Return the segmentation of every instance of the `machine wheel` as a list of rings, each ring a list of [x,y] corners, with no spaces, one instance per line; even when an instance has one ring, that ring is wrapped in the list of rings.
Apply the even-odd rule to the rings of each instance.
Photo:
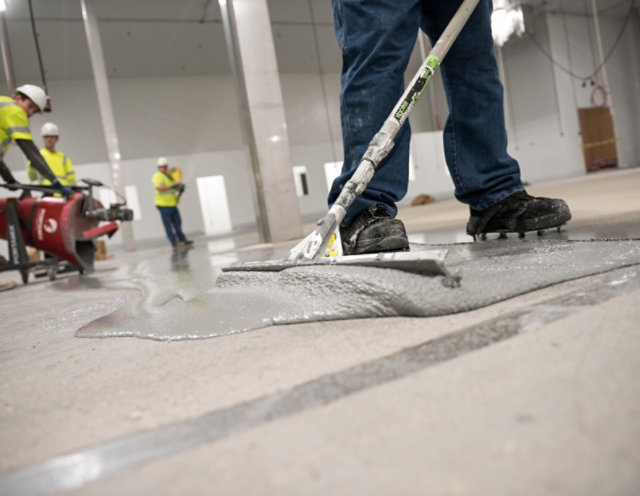
[[[56,279],[57,273],[57,267],[54,265],[50,265],[47,269],[47,275],[50,281],[54,281]]]
[[[20,270],[21,277],[24,284],[27,284],[28,282],[29,271],[22,269],[24,270]]]

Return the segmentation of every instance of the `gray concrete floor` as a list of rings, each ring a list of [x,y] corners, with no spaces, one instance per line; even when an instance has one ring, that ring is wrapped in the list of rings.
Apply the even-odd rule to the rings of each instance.
[[[78,328],[126,304],[133,297],[125,282],[135,268],[136,277],[161,277],[176,269],[176,261],[164,244],[130,253],[114,251],[92,276],[62,275],[54,282],[39,278],[0,295],[0,494],[164,495],[235,494],[385,495],[396,494],[471,495],[636,495],[640,493],[640,269],[638,265],[559,284],[470,312],[434,318],[399,317],[281,325],[214,339],[167,342],[133,338],[78,338],[73,335]],[[544,234],[562,239],[640,239],[640,168],[528,187],[529,193],[566,198],[575,217],[562,232]],[[293,244],[256,245],[253,233],[226,239],[199,239],[182,274],[197,270],[212,285],[221,267],[234,260],[281,257]],[[428,243],[471,242],[463,232],[468,210],[453,200],[400,210],[413,242]],[[20,279],[16,274],[0,273],[0,281]]]

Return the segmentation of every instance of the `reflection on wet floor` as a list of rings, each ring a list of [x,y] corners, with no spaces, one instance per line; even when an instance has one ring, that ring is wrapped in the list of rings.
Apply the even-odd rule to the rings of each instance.
[[[238,247],[235,239],[231,238],[225,238],[223,239],[209,240],[206,242],[206,246],[209,252],[213,254],[215,253],[219,253],[236,249]]]
[[[189,270],[190,268],[188,257],[188,250],[181,250],[179,251],[175,251],[172,253],[170,258],[171,262],[171,266],[172,270],[177,271],[182,271]]]

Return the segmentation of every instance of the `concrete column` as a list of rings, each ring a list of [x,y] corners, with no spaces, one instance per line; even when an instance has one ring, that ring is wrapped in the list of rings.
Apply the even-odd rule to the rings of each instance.
[[[9,45],[5,27],[6,27],[4,12],[0,12],[0,43],[2,54],[3,64],[7,85],[7,95],[12,96],[14,95],[15,85],[13,73],[13,67]]]
[[[231,66],[237,89],[241,121],[254,179],[254,204],[259,234],[262,242],[277,242],[302,237],[302,227],[299,203],[295,188],[285,115],[269,15],[266,0],[219,0]]]
[[[98,25],[93,6],[93,0],[81,0],[83,18],[98,99],[99,107],[112,179],[113,188],[124,198],[125,196],[124,183],[121,170],[121,157],[110,95]],[[131,222],[121,222],[120,229],[125,250],[132,251],[136,249]]]

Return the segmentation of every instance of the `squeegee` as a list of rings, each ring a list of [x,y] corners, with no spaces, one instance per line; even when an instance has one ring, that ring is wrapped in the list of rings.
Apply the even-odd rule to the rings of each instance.
[[[440,250],[409,252],[391,252],[363,255],[343,255],[339,233],[339,227],[353,201],[365,190],[380,163],[393,149],[394,139],[416,103],[479,2],[479,0],[465,0],[461,5],[431,50],[379,131],[372,139],[352,177],[347,181],[338,197],[325,216],[318,221],[315,229],[294,247],[286,258],[272,261],[240,262],[221,269],[225,271],[277,271],[297,266],[341,264],[339,265],[366,265],[378,267],[393,268],[428,275],[443,275],[446,279],[454,280],[443,265],[447,250]]]

